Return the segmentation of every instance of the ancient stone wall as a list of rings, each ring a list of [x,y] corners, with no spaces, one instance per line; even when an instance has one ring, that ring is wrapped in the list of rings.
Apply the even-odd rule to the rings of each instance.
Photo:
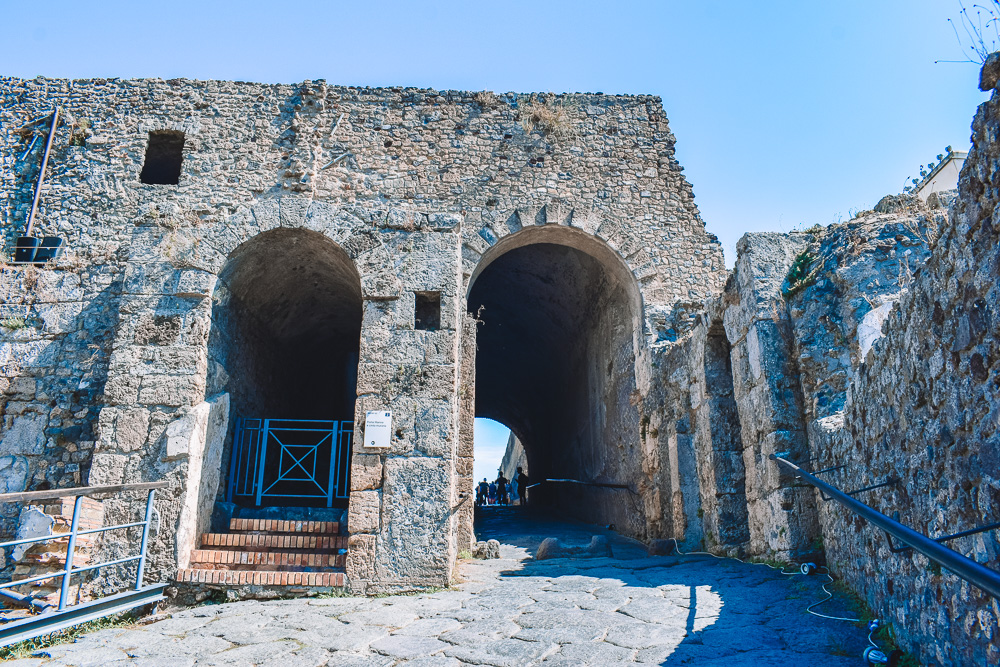
[[[356,442],[365,409],[392,407],[398,426],[389,452],[357,451],[348,523],[352,533],[348,575],[361,586],[388,587],[404,582],[443,585],[456,552],[471,536],[465,486],[471,462],[466,426],[470,416],[468,362],[459,342],[467,291],[483,259],[500,245],[536,243],[531,231],[560,228],[585,237],[624,268],[629,296],[640,305],[630,335],[632,353],[612,353],[614,381],[590,399],[608,399],[609,419],[597,431],[618,428],[636,375],[647,375],[645,345],[674,338],[689,312],[677,305],[700,301],[719,288],[724,265],[719,245],[705,230],[674,154],[674,141],[657,97],[590,94],[555,96],[332,87],[321,81],[293,85],[149,80],[0,80],[0,123],[16,130],[0,135],[0,220],[8,246],[25,221],[51,109],[62,109],[36,223],[36,233],[64,237],[68,251],[58,262],[39,269],[4,269],[3,289],[23,297],[28,325],[0,331],[4,422],[0,431],[8,490],[117,481],[170,480],[151,574],[168,576],[205,522],[205,509],[221,494],[225,479],[205,472],[228,461],[234,421],[268,402],[246,389],[249,380],[282,382],[278,359],[268,360],[269,335],[247,329],[228,312],[225,269],[243,245],[274,229],[304,230],[323,236],[345,252],[361,281],[363,321],[357,373]],[[178,184],[158,185],[139,182],[149,141],[165,132],[184,139]],[[442,319],[436,331],[415,331],[414,306],[417,293],[439,293]],[[254,364],[230,352],[244,346],[261,350]],[[34,291],[17,282],[30,274],[52,290]],[[109,518],[131,511],[109,503]]]
[[[882,337],[868,351],[860,350],[862,363],[848,389],[842,430],[829,438],[824,460],[847,464],[842,479],[861,485],[894,477],[899,483],[863,498],[875,508],[934,538],[997,521],[996,509],[1000,503],[1000,362],[996,308],[1000,300],[1000,247],[996,154],[999,101],[997,92],[979,108],[973,123],[973,147],[962,173],[958,197],[940,228],[930,227],[930,254],[896,305],[888,309]],[[914,553],[890,554],[883,534],[832,505],[823,515],[823,534],[832,569],[865,595],[871,605],[894,623],[904,645],[925,664],[996,664],[1000,658],[997,640],[1000,630],[998,601]],[[949,542],[947,546],[993,569],[1000,569],[1000,541],[993,531]],[[895,241],[909,250],[908,261],[921,260],[921,245],[900,231]]]
[[[859,500],[933,538],[993,522],[998,498],[998,365],[995,315],[1000,267],[996,228],[995,139],[1000,100],[995,97],[979,109],[973,125],[975,145],[964,170],[957,199],[945,192],[924,204],[909,196],[891,196],[849,222],[790,234],[749,234],[740,241],[738,261],[721,297],[707,301],[690,331],[661,354],[663,383],[669,397],[658,427],[682,431],[684,413],[690,412],[697,453],[699,508],[705,546],[718,553],[774,554],[793,560],[825,558],[831,570],[865,598],[879,617],[892,623],[897,641],[924,664],[994,664],[997,660],[998,607],[995,600],[913,552],[892,554],[885,536],[835,502],[823,502],[813,490],[795,484],[766,456],[775,452],[812,470],[831,468],[823,477],[845,491],[889,481],[888,485],[859,494]],[[949,546],[995,570],[999,565],[997,536],[988,532],[950,542]],[[673,537],[690,538],[691,511],[674,512]],[[682,482],[672,493],[693,494]],[[745,493],[745,513],[739,513],[740,493]],[[741,461],[726,454],[742,448]]]

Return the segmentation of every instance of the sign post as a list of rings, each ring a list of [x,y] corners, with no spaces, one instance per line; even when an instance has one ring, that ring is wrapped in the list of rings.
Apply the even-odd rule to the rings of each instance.
[[[388,448],[390,444],[392,424],[392,411],[367,411],[364,429],[364,446],[368,448]]]

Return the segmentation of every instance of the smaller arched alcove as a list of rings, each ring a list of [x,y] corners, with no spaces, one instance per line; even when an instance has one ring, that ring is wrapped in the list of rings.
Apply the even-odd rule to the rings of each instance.
[[[349,255],[326,236],[309,230],[279,228],[258,235],[235,249],[220,274],[213,303],[212,327],[209,344],[208,394],[230,392],[230,425],[225,468],[228,472],[226,499],[242,506],[344,506],[349,492],[349,452],[355,401],[362,312],[360,277]]]

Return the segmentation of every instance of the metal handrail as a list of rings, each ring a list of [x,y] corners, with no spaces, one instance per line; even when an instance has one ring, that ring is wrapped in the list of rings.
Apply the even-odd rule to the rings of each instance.
[[[605,488],[623,489],[635,493],[631,486],[625,484],[574,480],[576,479],[546,479],[531,485],[524,488],[530,489],[546,483],[568,483]]]
[[[62,577],[58,607],[61,612],[67,605],[71,578],[75,574],[130,562],[138,562],[135,584],[135,591],[141,590],[150,528],[152,521],[155,490],[168,487],[168,482],[154,482],[103,486],[81,487],[40,491],[0,494],[0,502],[20,502],[68,497],[75,497],[70,529],[68,533],[57,533],[29,538],[24,538],[0,542],[0,548],[26,544],[68,539],[65,564],[62,570],[41,575],[0,584],[1,589]],[[79,517],[83,498],[88,496],[125,491],[147,491],[147,496],[144,520],[84,530],[79,530]],[[139,554],[133,556],[76,568],[73,563],[77,537],[120,529],[142,526],[142,535]]]
[[[169,485],[167,481],[160,482],[149,482],[114,485],[68,488],[0,494],[0,503],[13,502],[29,502],[35,500],[42,500],[66,497],[88,496],[129,491],[166,489]]]
[[[1000,600],[1000,572],[987,568],[981,564],[900,523],[807,472],[795,464],[772,453],[769,458],[793,472],[797,478],[804,480],[866,520],[961,578]]]

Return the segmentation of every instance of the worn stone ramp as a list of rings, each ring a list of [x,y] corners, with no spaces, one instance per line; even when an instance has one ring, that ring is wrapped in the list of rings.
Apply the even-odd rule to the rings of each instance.
[[[785,576],[768,567],[706,557],[647,557],[642,546],[595,527],[522,515],[516,510],[487,511],[481,514],[477,537],[501,540],[501,559],[463,562],[459,568],[460,581],[451,589],[427,594],[366,598],[334,597],[208,605],[187,609],[144,627],[99,631],[71,644],[52,647],[36,658],[10,663],[16,665],[262,665],[286,667],[333,665],[492,665],[498,667],[529,665],[599,665],[624,664],[845,667],[859,664],[866,637],[854,624],[822,619],[804,612],[807,605],[822,598],[821,577]],[[568,544],[584,544],[596,533],[610,535],[615,557],[533,561],[530,555],[544,537],[553,536]],[[843,601],[833,601],[829,611],[843,610]]]

